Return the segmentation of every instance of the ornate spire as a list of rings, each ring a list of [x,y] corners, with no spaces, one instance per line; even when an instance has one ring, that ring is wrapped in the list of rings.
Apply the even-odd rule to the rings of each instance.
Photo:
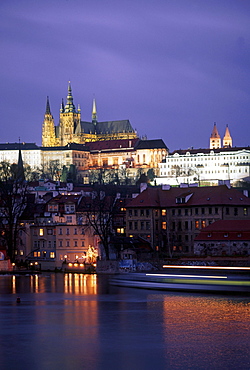
[[[68,84],[68,89],[67,102],[65,106],[65,108],[64,112],[68,113],[69,112],[75,112],[76,114],[75,105],[74,107],[72,92],[70,80]]]
[[[47,95],[46,109],[46,113],[44,114],[48,114],[51,115],[50,105],[49,101],[49,97]]]
[[[93,101],[92,116],[92,122],[96,124],[97,122],[97,117],[96,102],[94,97]]]
[[[62,100],[61,105],[60,112],[63,113],[65,108],[64,107],[64,101],[62,97]]]

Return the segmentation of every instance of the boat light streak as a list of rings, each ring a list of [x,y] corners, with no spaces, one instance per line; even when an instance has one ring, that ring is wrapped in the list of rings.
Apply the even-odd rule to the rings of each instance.
[[[194,266],[176,265],[163,265],[163,268],[177,268],[182,269],[180,268],[191,269],[208,269],[231,270],[250,270],[250,267],[232,267],[210,266]]]
[[[160,276],[165,277],[163,276],[168,277],[188,277],[199,278],[203,278],[220,279],[227,279],[227,277],[225,276],[215,276],[199,275],[186,275],[170,274],[146,274],[146,276]]]

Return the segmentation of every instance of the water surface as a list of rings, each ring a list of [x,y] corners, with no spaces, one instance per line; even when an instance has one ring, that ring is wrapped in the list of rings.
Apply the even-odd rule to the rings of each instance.
[[[104,369],[138,370],[144,369],[250,369],[250,297],[225,296],[206,294],[165,292],[110,286],[106,276],[75,274],[52,274],[30,276],[0,276],[0,369],[47,369],[85,369],[89,370]],[[16,298],[20,297],[21,303],[17,303]]]

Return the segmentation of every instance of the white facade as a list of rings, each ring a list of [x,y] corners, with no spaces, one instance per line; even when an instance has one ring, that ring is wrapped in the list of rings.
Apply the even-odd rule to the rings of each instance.
[[[159,163],[159,177],[156,178],[156,184],[162,184],[177,185],[184,183],[202,182],[207,183],[217,184],[219,180],[234,182],[241,180],[249,181],[250,159],[250,147],[245,148],[233,148],[207,149],[193,150],[195,149],[177,151],[167,156],[164,162]]]

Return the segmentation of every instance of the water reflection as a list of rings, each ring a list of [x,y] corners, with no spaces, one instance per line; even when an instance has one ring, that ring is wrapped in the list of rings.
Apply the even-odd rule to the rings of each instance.
[[[84,369],[133,369],[139,370],[164,369],[250,369],[250,310],[250,297],[225,297],[217,295],[209,295],[182,293],[168,293],[138,289],[109,286],[108,277],[102,276],[78,274],[47,274],[28,276],[0,276],[0,315],[0,349],[1,367],[5,369]],[[21,299],[21,303],[17,304],[16,300],[17,294]],[[15,347],[15,356],[12,355]]]

